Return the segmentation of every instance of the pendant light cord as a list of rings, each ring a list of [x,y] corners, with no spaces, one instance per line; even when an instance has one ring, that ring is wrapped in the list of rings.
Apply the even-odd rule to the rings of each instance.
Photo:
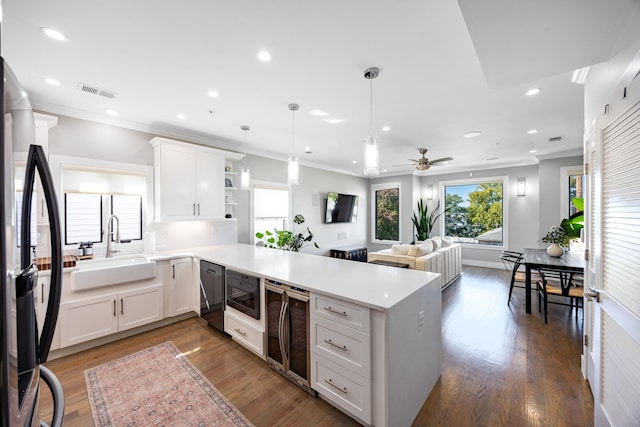
[[[294,154],[295,140],[295,111],[296,110],[292,109],[292,153],[292,159],[294,159],[295,158]]]
[[[371,137],[373,137],[373,79],[370,79],[370,127]]]

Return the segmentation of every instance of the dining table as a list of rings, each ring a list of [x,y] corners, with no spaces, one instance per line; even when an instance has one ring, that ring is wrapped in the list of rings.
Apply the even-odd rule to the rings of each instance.
[[[559,257],[555,257],[548,254],[546,249],[529,248],[525,248],[523,254],[523,263],[525,266],[525,299],[526,313],[531,313],[531,271],[540,269],[580,274],[584,274],[585,264],[584,251],[573,251],[565,250],[563,254]]]

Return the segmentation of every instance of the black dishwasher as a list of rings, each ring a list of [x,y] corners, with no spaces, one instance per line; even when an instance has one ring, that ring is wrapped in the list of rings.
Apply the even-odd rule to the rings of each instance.
[[[207,321],[209,325],[224,333],[225,286],[225,267],[202,260],[200,262],[200,294],[201,298],[200,311],[200,316]]]

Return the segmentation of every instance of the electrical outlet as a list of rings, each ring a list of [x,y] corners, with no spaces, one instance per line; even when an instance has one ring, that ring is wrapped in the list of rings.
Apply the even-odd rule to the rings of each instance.
[[[418,314],[418,331],[422,331],[424,327],[424,310],[421,310]]]

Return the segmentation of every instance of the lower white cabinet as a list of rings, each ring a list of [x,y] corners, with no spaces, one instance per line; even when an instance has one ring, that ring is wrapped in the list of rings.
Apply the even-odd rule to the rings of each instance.
[[[310,344],[311,350],[311,387],[325,398],[368,425],[372,422],[371,349],[371,314],[368,308],[327,296],[311,294]]]
[[[193,271],[193,257],[185,257],[170,260],[168,275],[169,273],[168,301],[166,317],[170,317],[189,312],[194,309],[194,301],[195,285]]]
[[[232,313],[231,310],[227,309],[224,314],[225,318],[225,332],[231,335],[233,339],[262,358],[265,359],[264,350],[264,342],[265,336],[264,331],[246,322],[238,316]]]
[[[65,347],[94,339],[163,319],[163,286],[159,284],[115,293],[110,293],[60,304],[59,320],[60,332],[60,346]]]

